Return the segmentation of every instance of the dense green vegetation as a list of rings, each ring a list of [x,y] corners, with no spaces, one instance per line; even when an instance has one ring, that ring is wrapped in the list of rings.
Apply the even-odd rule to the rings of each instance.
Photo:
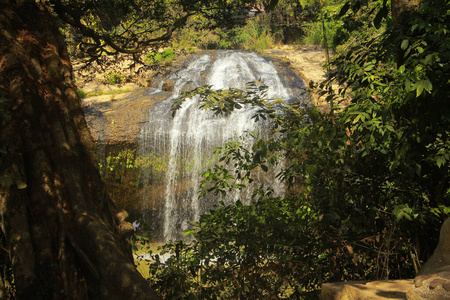
[[[288,298],[316,298],[320,283],[327,281],[413,278],[436,244],[440,225],[450,212],[449,154],[450,46],[450,2],[443,0],[426,0],[415,10],[409,12],[395,25],[388,12],[387,1],[342,3],[329,20],[339,17],[333,47],[336,53],[329,65],[328,80],[311,88],[325,97],[332,108],[326,112],[297,105],[288,106],[279,101],[272,103],[256,92],[262,88],[254,83],[247,91],[213,91],[203,87],[185,94],[184,98],[198,93],[204,100],[202,107],[221,113],[240,108],[244,103],[252,103],[261,108],[255,118],[269,118],[278,138],[267,141],[256,139],[252,149],[243,149],[238,140],[222,147],[220,154],[223,163],[205,171],[201,194],[227,193],[231,189],[242,188],[243,179],[251,180],[251,170],[266,170],[277,163],[280,154],[288,159],[288,165],[278,176],[290,185],[290,191],[284,198],[274,198],[268,188],[259,190],[254,194],[255,204],[243,205],[240,201],[228,206],[221,205],[209,214],[201,217],[186,234],[192,234],[196,239],[191,243],[175,242],[165,245],[162,250],[173,254],[173,258],[163,263],[155,255],[156,261],[150,264],[150,284],[166,299],[177,297],[189,299],[217,298],[240,299]],[[183,102],[182,97],[174,106],[174,111]],[[340,89],[331,88],[334,83],[340,83]]]

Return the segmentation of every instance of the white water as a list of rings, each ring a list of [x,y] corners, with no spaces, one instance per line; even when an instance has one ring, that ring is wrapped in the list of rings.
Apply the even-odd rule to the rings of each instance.
[[[173,92],[166,95],[166,99],[156,105],[149,113],[149,121],[142,127],[139,146],[140,154],[145,155],[152,153],[159,157],[164,157],[164,171],[157,176],[148,173],[142,181],[148,187],[142,197],[148,208],[153,213],[147,223],[161,222],[162,226],[154,230],[162,231],[162,240],[182,239],[181,223],[185,218],[195,222],[201,214],[206,212],[221,200],[227,202],[239,199],[245,203],[252,193],[252,188],[248,189],[242,194],[227,195],[226,199],[213,198],[203,199],[198,198],[200,179],[199,175],[212,161],[212,153],[215,147],[220,146],[249,132],[256,132],[261,136],[268,135],[263,126],[254,122],[251,118],[255,111],[250,108],[237,110],[226,116],[214,116],[212,112],[199,110],[197,97],[185,101],[172,119],[170,115],[170,106],[183,90],[205,85],[211,85],[213,89],[239,88],[244,89],[247,83],[253,81],[261,81],[269,87],[267,98],[293,99],[291,91],[283,83],[274,65],[255,53],[232,51],[220,51],[199,56],[168,79],[175,81]],[[277,194],[283,194],[284,186],[273,178],[265,178],[257,184],[270,184]],[[251,146],[252,141],[248,136],[244,142]],[[160,91],[152,91],[153,95]]]

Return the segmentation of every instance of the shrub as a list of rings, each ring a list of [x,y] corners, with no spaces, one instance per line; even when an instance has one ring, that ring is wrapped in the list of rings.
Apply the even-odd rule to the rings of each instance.
[[[275,38],[273,34],[269,25],[269,19],[263,16],[259,16],[255,18],[250,20],[249,20],[245,26],[235,29],[235,38],[238,45],[242,48],[246,50],[255,51],[263,54],[265,50],[272,47],[275,43]]]
[[[170,62],[171,61],[175,58],[175,50],[171,48],[168,48],[161,52],[151,52],[146,55],[145,54],[144,60],[149,64]]]
[[[318,285],[316,278],[306,271],[306,263],[316,258],[322,252],[314,252],[310,249],[318,249],[319,233],[315,228],[318,221],[318,215],[311,210],[306,198],[284,200],[263,196],[256,204],[244,205],[240,202],[227,206],[223,204],[208,215],[201,216],[198,224],[192,224],[193,228],[191,232],[196,238],[192,243],[186,244],[180,241],[166,244],[160,254],[170,253],[172,258],[164,262],[159,261],[159,255],[155,256],[155,262],[148,266],[152,275],[149,281],[164,299],[180,298],[187,299],[298,299],[308,294]]]
[[[216,44],[219,38],[218,37],[215,30],[210,30],[198,29],[189,27],[185,27],[179,32],[177,34],[172,42],[172,47],[180,51],[184,51],[191,52],[196,49],[207,49]]]
[[[86,98],[87,96],[86,92],[85,92],[82,90],[79,89],[78,88],[77,93],[80,98]]]
[[[227,30],[219,28],[218,28],[214,30],[214,33],[216,38],[215,43],[215,47],[218,49],[232,49],[236,47],[237,43],[237,41],[234,36],[235,36],[235,32],[232,30]]]
[[[334,49],[344,41],[348,39],[349,35],[348,31],[343,28],[341,24],[330,21],[326,21],[325,24],[326,31],[328,43],[329,46]],[[316,21],[318,22],[313,22],[306,25],[304,30],[306,34],[302,40],[302,43],[308,45],[317,45],[324,46],[323,33],[323,27],[321,21]]]
[[[106,79],[109,84],[119,84],[123,82],[124,80],[122,75],[118,73],[110,72],[109,72],[105,75],[106,77]]]

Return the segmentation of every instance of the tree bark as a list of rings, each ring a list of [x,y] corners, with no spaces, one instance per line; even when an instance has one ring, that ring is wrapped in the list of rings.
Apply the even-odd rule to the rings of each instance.
[[[392,0],[391,2],[392,18],[393,16],[394,25],[397,26],[401,24],[401,20],[402,16],[405,12],[411,11],[417,8],[420,3],[420,0]]]
[[[72,69],[65,44],[51,13],[44,3],[31,0],[0,0],[0,99],[6,100],[0,110],[5,116],[1,117],[0,152],[0,219],[3,248],[0,256],[2,276],[3,297],[7,296],[8,279],[14,278],[16,299],[154,299],[158,298],[135,268],[126,232],[120,230],[121,225],[114,206],[107,194],[99,173],[97,160],[94,154],[94,143],[85,121],[82,107],[72,77]],[[12,270],[12,276],[5,276],[9,265]]]

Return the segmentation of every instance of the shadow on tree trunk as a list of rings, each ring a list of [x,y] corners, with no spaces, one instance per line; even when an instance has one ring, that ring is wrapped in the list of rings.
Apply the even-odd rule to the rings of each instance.
[[[5,107],[0,112],[4,112],[6,117],[2,119],[0,171],[1,186],[0,203],[3,248],[1,254],[2,263],[3,297],[7,297],[8,288],[12,283],[7,280],[14,278],[17,299],[154,299],[158,298],[135,268],[129,243],[127,225],[119,223],[118,213],[106,192],[100,177],[96,158],[93,151],[94,144],[86,124],[81,104],[72,77],[72,69],[64,41],[47,6],[32,0],[18,1],[0,0],[2,11],[0,15],[0,89],[7,100]],[[12,268],[12,274],[8,273],[9,262]]]

